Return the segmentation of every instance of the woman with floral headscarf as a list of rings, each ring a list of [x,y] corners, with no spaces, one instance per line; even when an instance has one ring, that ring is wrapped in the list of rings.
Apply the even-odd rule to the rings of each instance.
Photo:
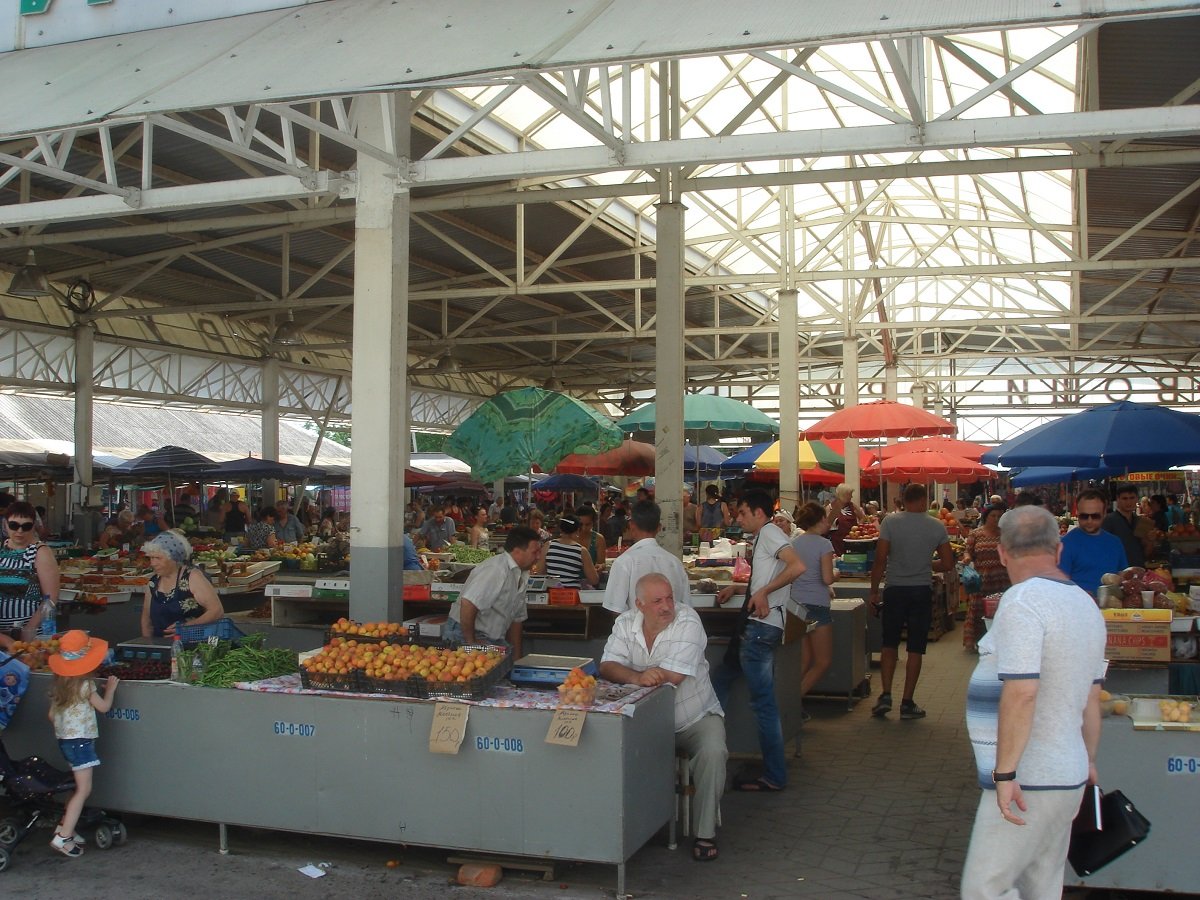
[[[163,532],[141,547],[149,560],[153,573],[145,590],[145,599],[141,619],[142,637],[173,636],[177,624],[202,625],[218,621],[224,614],[223,606],[212,584],[202,571],[190,566],[191,548],[186,538],[174,530]]]

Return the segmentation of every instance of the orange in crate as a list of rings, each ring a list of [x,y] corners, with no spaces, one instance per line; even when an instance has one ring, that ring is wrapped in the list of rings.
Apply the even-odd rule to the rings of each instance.
[[[557,588],[553,587],[548,589],[548,601],[550,605],[554,605],[573,606],[581,603],[579,590],[574,588]]]

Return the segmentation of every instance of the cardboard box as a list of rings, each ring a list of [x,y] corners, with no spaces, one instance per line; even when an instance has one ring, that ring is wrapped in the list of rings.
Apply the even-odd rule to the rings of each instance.
[[[442,638],[443,631],[449,616],[442,614],[432,614],[406,620],[403,624],[409,629],[410,633],[425,637]]]
[[[1105,656],[1110,661],[1169,664],[1171,655],[1171,629],[1172,611],[1163,609],[1136,609],[1102,609],[1108,634]]]
[[[307,598],[312,596],[313,586],[305,584],[282,584],[274,583],[264,586],[264,593],[266,597],[294,597]]]

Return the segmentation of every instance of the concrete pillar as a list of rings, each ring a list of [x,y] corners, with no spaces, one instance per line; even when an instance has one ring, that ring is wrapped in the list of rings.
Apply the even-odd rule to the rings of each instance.
[[[684,354],[684,290],[683,267],[684,205],[678,202],[668,202],[657,206],[656,363],[656,449],[655,498],[661,509],[663,526],[659,539],[663,547],[673,553],[682,554],[682,512],[684,424],[683,401],[685,391]]]
[[[859,404],[859,386],[858,353],[856,340],[852,335],[843,338],[843,395],[846,409]],[[857,439],[846,439],[845,444],[845,483],[855,490],[855,500],[861,500],[861,491],[859,459],[859,443]]]
[[[885,374],[884,395],[885,399],[894,402],[898,400],[898,366],[894,363],[885,367]],[[882,482],[880,491],[881,511],[886,514],[891,511],[895,496],[899,496],[899,490],[900,486],[889,482]],[[888,438],[886,443],[891,444],[896,442],[896,438]]]
[[[262,395],[263,399],[262,420],[262,439],[261,454],[263,459],[278,460],[279,456],[280,378],[280,364],[277,358],[271,357],[266,360],[263,367],[263,377]],[[273,479],[265,479],[262,484],[262,504],[269,505],[280,499],[278,482]]]
[[[800,478],[798,472],[798,442],[799,438],[798,417],[799,387],[798,364],[798,293],[795,289],[780,290],[778,308],[779,333],[778,338],[780,430],[780,508],[790,512],[800,500]]]
[[[351,617],[361,621],[399,620],[403,617],[402,598],[404,485],[403,471],[408,422],[409,395],[406,369],[408,317],[410,198],[407,188],[398,186],[396,168],[360,152],[357,159],[358,189],[355,224],[354,336],[352,425],[353,431],[352,482],[354,505],[351,532]],[[387,95],[366,95],[355,100],[355,118],[359,125],[359,136],[374,146],[394,146],[399,157],[409,153],[410,95],[401,92]]]
[[[87,324],[77,324],[74,328],[75,373],[74,386],[74,463],[75,481],[71,489],[72,507],[70,511],[77,542],[86,547],[97,539],[97,517],[87,513],[86,507],[90,505],[89,495],[93,482],[93,396],[94,374],[94,328]]]

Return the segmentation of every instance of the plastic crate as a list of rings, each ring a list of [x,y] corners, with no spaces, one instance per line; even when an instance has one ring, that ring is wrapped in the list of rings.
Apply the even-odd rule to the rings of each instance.
[[[580,605],[580,591],[575,588],[569,588],[553,587],[548,589],[549,605],[562,606],[571,606]]]
[[[463,644],[462,648],[470,650],[488,650],[503,651],[504,655],[498,664],[484,675],[465,682],[430,682],[423,679],[392,680],[376,679],[359,674],[359,690],[364,692],[420,699],[448,698],[477,700],[484,699],[493,688],[508,675],[512,668],[513,661],[511,649],[492,645]],[[452,647],[457,645],[447,642],[437,642],[442,647]]]
[[[402,599],[406,601],[427,601],[431,599],[432,595],[431,586],[428,584],[411,584],[402,586]]]
[[[236,644],[246,635],[228,618],[222,618],[216,622],[203,625],[177,625],[175,631],[180,637],[185,647],[193,647],[205,641],[214,636],[221,640],[228,640]]]
[[[346,674],[320,673],[311,673],[301,665],[300,670],[302,687],[311,690],[339,691],[344,692],[362,692],[361,679],[361,673],[357,671]]]
[[[353,640],[359,643],[392,644],[402,644],[417,643],[411,631],[407,634],[399,635],[372,636],[355,633],[336,631],[329,629],[324,634],[324,644],[329,644],[336,638],[342,638],[346,640]]]

